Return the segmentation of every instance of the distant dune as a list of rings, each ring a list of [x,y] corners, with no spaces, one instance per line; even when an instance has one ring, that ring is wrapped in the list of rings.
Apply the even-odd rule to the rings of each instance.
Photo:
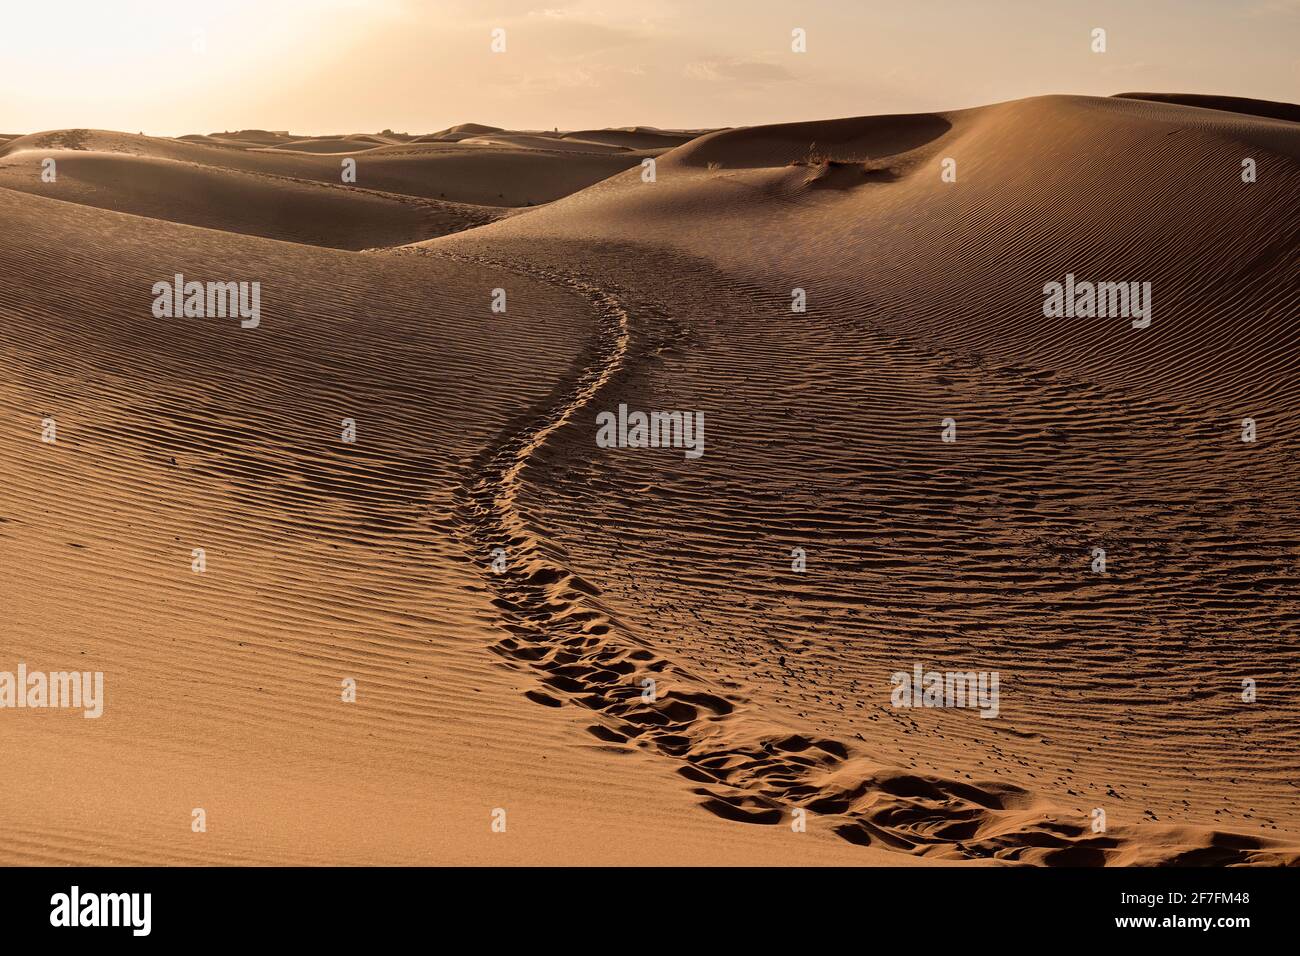
[[[1124,98],[1162,102],[1285,120],[1292,122],[1300,122],[1300,106],[1288,103],[1237,97],[1189,94],[1124,93],[1116,95]]]
[[[23,168],[15,172],[15,164],[38,164],[48,150],[70,149],[127,155],[245,173],[270,175],[342,187],[342,159],[354,154],[357,161],[357,187],[424,199],[442,200],[496,209],[543,204],[640,163],[643,154],[592,147],[598,152],[578,150],[562,142],[552,151],[491,145],[455,144],[374,146],[365,142],[335,155],[312,154],[299,149],[234,148],[230,145],[91,130],[63,130],[21,136],[0,147],[0,176],[34,189],[43,185]],[[329,149],[344,141],[334,138]]]
[[[292,141],[272,146],[271,149],[314,153],[346,153],[374,148],[378,145],[384,145],[370,141],[363,141],[338,137],[312,138]]]
[[[629,149],[665,149],[681,145],[709,131],[705,130],[688,132],[666,131],[642,127],[630,127],[625,129],[573,131],[563,134],[563,138],[586,143],[597,143]]]
[[[212,138],[258,145],[273,145],[291,141],[297,138],[286,132],[272,132],[264,130],[240,130],[242,131],[209,134]]]
[[[0,779],[0,817],[23,824],[0,863],[578,863],[1254,865],[1300,864],[1297,472],[1300,132],[1287,104],[1158,94],[1036,97],[967,110],[705,130],[511,131],[468,123],[432,134],[293,135],[257,130],[165,138],[76,128],[0,138],[0,410],[0,551],[14,556],[0,580],[9,667],[102,669],[108,701],[100,720],[46,711],[0,722],[0,745],[25,773]],[[152,287],[174,277],[260,283],[260,326],[245,330],[235,318],[154,318]],[[704,414],[703,453],[597,445],[601,416],[622,408]],[[915,670],[999,675],[998,711],[898,705],[894,676]],[[1044,286],[1069,280],[1150,283],[1150,316],[1047,317]],[[509,812],[510,840],[491,833],[495,809]],[[207,809],[209,833],[190,832],[192,807]]]
[[[235,171],[146,156],[96,152],[44,151],[22,153],[0,162],[0,187],[132,214],[231,232],[344,249],[360,249],[416,241],[493,221],[496,213],[483,207],[324,185],[283,176]],[[48,157],[57,162],[58,180],[52,184],[40,180],[40,163]]]
[[[474,135],[503,132],[502,128],[498,127],[474,123],[462,123],[443,130],[431,135],[443,136],[454,135]]]

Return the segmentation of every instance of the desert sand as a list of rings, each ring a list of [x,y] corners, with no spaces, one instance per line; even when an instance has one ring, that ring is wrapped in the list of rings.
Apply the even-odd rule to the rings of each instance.
[[[104,715],[0,710],[2,863],[1000,865],[1275,865],[1300,863],[1300,681],[1297,463],[1300,129],[1290,104],[1137,93],[1111,98],[1052,95],[945,113],[849,118],[736,129],[521,131],[469,123],[425,135],[212,131],[173,139],[87,129],[0,137],[0,608],[0,668],[103,671]],[[261,321],[153,316],[151,286],[174,276],[261,283]],[[598,447],[599,416],[620,407],[703,412],[705,452]],[[1001,675],[1000,712],[894,706],[890,676],[914,667]],[[1065,277],[1151,283],[1151,320],[1044,316],[1044,284]]]

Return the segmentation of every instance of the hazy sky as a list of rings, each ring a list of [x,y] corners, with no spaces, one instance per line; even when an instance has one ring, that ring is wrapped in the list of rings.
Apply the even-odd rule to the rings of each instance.
[[[4,0],[0,17],[0,134],[86,126],[167,135],[246,128],[284,129],[305,133],[376,131],[426,132],[469,121],[514,128],[579,128],[641,124],[692,128],[963,107],[1050,92],[1106,95],[1127,90],[1218,93],[1294,101],[1300,100],[1300,0],[708,0],[59,0]],[[1107,30],[1107,53],[1090,52],[1091,30]],[[807,53],[791,51],[791,30],[806,30]],[[505,53],[491,52],[492,29],[505,29]]]

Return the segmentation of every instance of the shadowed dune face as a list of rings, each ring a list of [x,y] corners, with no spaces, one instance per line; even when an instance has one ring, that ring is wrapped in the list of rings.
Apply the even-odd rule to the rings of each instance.
[[[344,249],[361,249],[412,242],[480,225],[497,218],[493,211],[483,207],[337,187],[263,173],[239,172],[148,156],[76,151],[29,150],[0,159],[0,187],[127,213],[225,231]],[[42,164],[49,160],[56,162],[57,180],[48,183],[41,179]]]
[[[819,156],[860,161],[910,152],[942,136],[951,126],[945,118],[930,114],[917,114],[796,123],[718,131],[698,138],[678,148],[664,158],[665,165],[693,167],[707,166],[712,163],[721,168],[747,168],[781,166]]]
[[[674,148],[698,137],[703,132],[689,132],[683,133],[653,129],[635,127],[621,130],[586,130],[566,133],[563,138],[588,143],[599,143],[634,150],[648,150]]]
[[[103,719],[0,725],[0,743],[27,772],[0,792],[6,820],[46,808],[16,861],[158,862],[366,862],[1014,862],[1040,865],[1293,863],[1300,859],[1296,428],[1300,126],[1278,119],[1134,98],[1041,97],[971,110],[686,133],[640,129],[523,134],[469,123],[404,146],[358,140],[358,189],[337,186],[339,157],[292,147],[355,141],[251,131],[186,141],[71,129],[0,144],[1,404],[18,427],[0,433],[0,547],[18,556],[0,583],[8,655],[49,670],[86,660],[111,678]],[[173,276],[260,281],[263,320],[153,318],[151,286]],[[1150,320],[1046,317],[1043,287],[1065,278],[1151,283]],[[704,414],[703,451],[597,446],[600,416],[620,407]],[[892,678],[913,668],[1000,675],[997,712],[897,705]],[[206,802],[224,822],[203,845],[169,835]],[[500,805],[527,822],[520,840],[492,842],[487,811]],[[72,788],[62,753],[96,774]],[[39,183],[43,156],[58,158],[60,179]],[[338,701],[343,677],[358,680],[358,703]],[[791,838],[793,811],[807,813],[808,834]],[[45,420],[58,421],[58,443],[39,441]]]
[[[538,134],[520,133],[496,133],[475,135],[459,140],[462,144],[481,146],[494,146],[530,149],[539,149],[565,153],[618,154],[626,151],[623,147],[611,144],[579,141],[568,138]]]
[[[354,152],[363,151],[387,144],[373,141],[362,141],[339,137],[298,140],[267,147],[279,151],[336,154],[348,154]]]
[[[1269,118],[1286,120],[1290,122],[1300,122],[1300,107],[1293,104],[1239,97],[1187,94],[1167,94],[1134,92],[1116,95],[1122,98],[1176,104]]]
[[[476,135],[503,132],[501,128],[472,122],[455,125],[432,135],[438,136],[457,135]]]

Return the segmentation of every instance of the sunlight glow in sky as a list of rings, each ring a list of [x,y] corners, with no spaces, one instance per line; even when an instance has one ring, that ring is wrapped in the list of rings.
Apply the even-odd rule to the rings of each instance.
[[[0,134],[69,127],[107,128],[167,135],[257,127],[307,133],[395,130],[426,132],[469,121],[515,128],[581,128],[640,124],[688,128],[955,108],[1052,92],[1104,95],[1131,90],[1212,93],[1294,101],[1300,98],[1300,0],[983,0],[914,0],[898,5],[853,0],[221,0],[64,0],[60,4],[11,3],[0,14]],[[1089,50],[1090,31],[1099,25],[1109,31],[1106,54]],[[792,53],[789,38],[795,26],[807,30],[808,52]],[[506,53],[491,52],[491,30],[506,29]]]

